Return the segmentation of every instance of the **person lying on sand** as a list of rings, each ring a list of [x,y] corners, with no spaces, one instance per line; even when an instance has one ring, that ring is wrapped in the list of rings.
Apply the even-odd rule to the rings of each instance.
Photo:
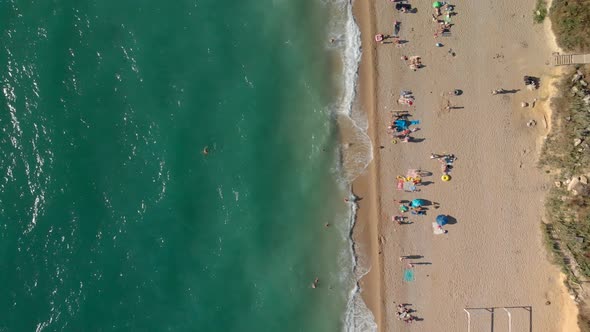
[[[415,215],[426,215],[426,213],[427,209],[421,206],[416,206],[418,207],[412,207],[411,210],[412,210],[411,213]]]
[[[406,217],[399,215],[395,216],[392,216],[392,221],[395,221],[397,224],[402,225],[404,222],[406,218]]]

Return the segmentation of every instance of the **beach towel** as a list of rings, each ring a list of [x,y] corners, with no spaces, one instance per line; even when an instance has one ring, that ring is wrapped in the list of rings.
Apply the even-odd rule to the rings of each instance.
[[[409,282],[414,281],[414,271],[411,269],[405,269],[404,271],[404,275],[403,277],[404,281]]]
[[[403,179],[398,179],[397,186],[397,190],[404,190],[405,182],[405,180]]]
[[[432,223],[433,227],[433,232],[435,235],[439,235],[444,234],[444,230],[435,222]]]
[[[409,192],[414,192],[418,191],[417,187],[411,182],[405,182],[404,185],[404,191]]]

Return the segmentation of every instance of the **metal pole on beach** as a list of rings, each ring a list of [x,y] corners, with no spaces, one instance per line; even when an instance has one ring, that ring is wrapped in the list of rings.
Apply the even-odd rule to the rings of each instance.
[[[471,327],[470,322],[471,321],[470,316],[470,312],[466,309],[463,310],[467,313],[468,323],[468,327],[467,331],[469,332],[471,331],[470,328]]]
[[[509,310],[505,308],[503,308],[506,312],[508,316],[508,321],[509,325],[508,330],[510,332],[512,331],[511,328],[512,327],[511,322],[511,314]]]

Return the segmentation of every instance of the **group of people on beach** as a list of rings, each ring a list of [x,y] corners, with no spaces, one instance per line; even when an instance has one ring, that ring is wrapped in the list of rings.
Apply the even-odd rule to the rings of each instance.
[[[403,321],[408,324],[413,322],[416,318],[416,317],[411,314],[414,311],[410,308],[408,308],[406,304],[399,304],[397,307],[396,315],[398,319]]]
[[[445,35],[450,34],[450,30],[453,24],[451,22],[451,17],[455,15],[454,6],[446,2],[435,1],[433,4],[434,14],[432,14],[432,19],[437,25],[435,29],[434,38]]]
[[[420,128],[411,126],[419,125],[420,121],[411,119],[410,110],[392,111],[392,118],[387,127],[387,132],[392,138],[392,144],[400,140],[404,142],[411,142],[409,135]],[[429,206],[438,210],[439,203],[419,199],[411,200],[393,200],[399,211],[390,219],[399,225],[405,225],[412,224],[406,215],[423,216],[427,214]],[[434,9],[432,20],[436,25],[434,37],[449,36],[452,25],[451,17],[455,15],[455,6],[443,1],[436,1],[432,4]],[[422,176],[432,175],[432,173],[420,171],[420,175],[416,175],[418,170],[408,170],[408,174],[397,176],[398,184],[397,189],[406,192],[421,191],[415,187],[422,183]],[[430,158],[440,161],[441,181],[451,181],[450,173],[456,160],[455,154],[431,154]],[[404,304],[399,304],[395,314],[398,319],[408,323],[413,323],[417,319],[411,312],[415,312]],[[413,93],[409,90],[402,90],[397,102],[399,106],[413,108],[416,101]],[[411,70],[415,71],[423,67],[421,57],[417,55],[408,57],[402,54],[401,58]],[[439,222],[438,218],[444,216],[440,215],[433,225],[434,234],[447,234],[447,230],[443,228],[447,221]],[[400,256],[400,261],[405,263],[407,269],[413,269],[416,263],[407,260],[422,257],[420,256]],[[400,3],[409,5],[402,8],[411,8],[407,1],[390,0],[396,4],[396,9],[401,8]],[[399,28],[401,23],[395,20],[395,35],[399,38]],[[380,34],[376,36],[376,40],[381,42],[387,38]],[[455,90],[450,94],[457,96],[462,94],[462,90]],[[442,43],[436,43],[435,47],[443,47]],[[450,104],[446,109],[451,109]]]
[[[417,127],[411,127],[419,124],[420,120],[411,120],[409,119],[411,115],[409,111],[405,110],[392,112],[392,118],[390,123],[387,127],[388,134],[392,135],[392,143],[397,143],[397,141],[408,142],[412,141],[411,134],[421,129]],[[411,90],[402,90],[397,101],[398,105],[413,107],[415,98]]]
[[[452,24],[452,16],[456,15],[455,11],[455,6],[447,2],[441,1],[436,1],[432,3],[435,12],[432,15],[432,20],[437,24],[434,33],[434,38],[438,38],[440,36],[450,36]],[[393,34],[389,35],[382,33],[377,33],[375,36],[375,41],[382,44],[388,43],[386,40],[392,39],[391,43],[395,44],[397,48],[408,42],[408,41],[401,38],[399,34],[402,22],[395,20],[393,27]],[[404,55],[401,58],[411,70],[415,71],[423,67],[422,59],[419,55],[409,56],[410,57]],[[415,13],[416,9],[412,7],[408,0],[391,0],[394,4],[394,6],[397,11],[403,13]],[[435,44],[438,48],[444,45],[440,42]],[[454,56],[454,52],[450,50],[448,52]]]
[[[392,143],[396,143],[398,139],[404,142],[410,142],[412,139],[411,134],[421,129],[417,127],[412,128],[411,126],[419,125],[420,121],[418,120],[408,120],[409,113],[405,112],[398,112],[393,114],[392,120],[387,128],[388,134],[392,135]]]

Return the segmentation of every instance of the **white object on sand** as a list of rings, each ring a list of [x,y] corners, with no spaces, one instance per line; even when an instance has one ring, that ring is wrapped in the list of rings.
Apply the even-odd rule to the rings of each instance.
[[[433,232],[436,236],[437,235],[445,234],[445,233],[441,226],[440,226],[435,222],[432,223],[433,228]]]

